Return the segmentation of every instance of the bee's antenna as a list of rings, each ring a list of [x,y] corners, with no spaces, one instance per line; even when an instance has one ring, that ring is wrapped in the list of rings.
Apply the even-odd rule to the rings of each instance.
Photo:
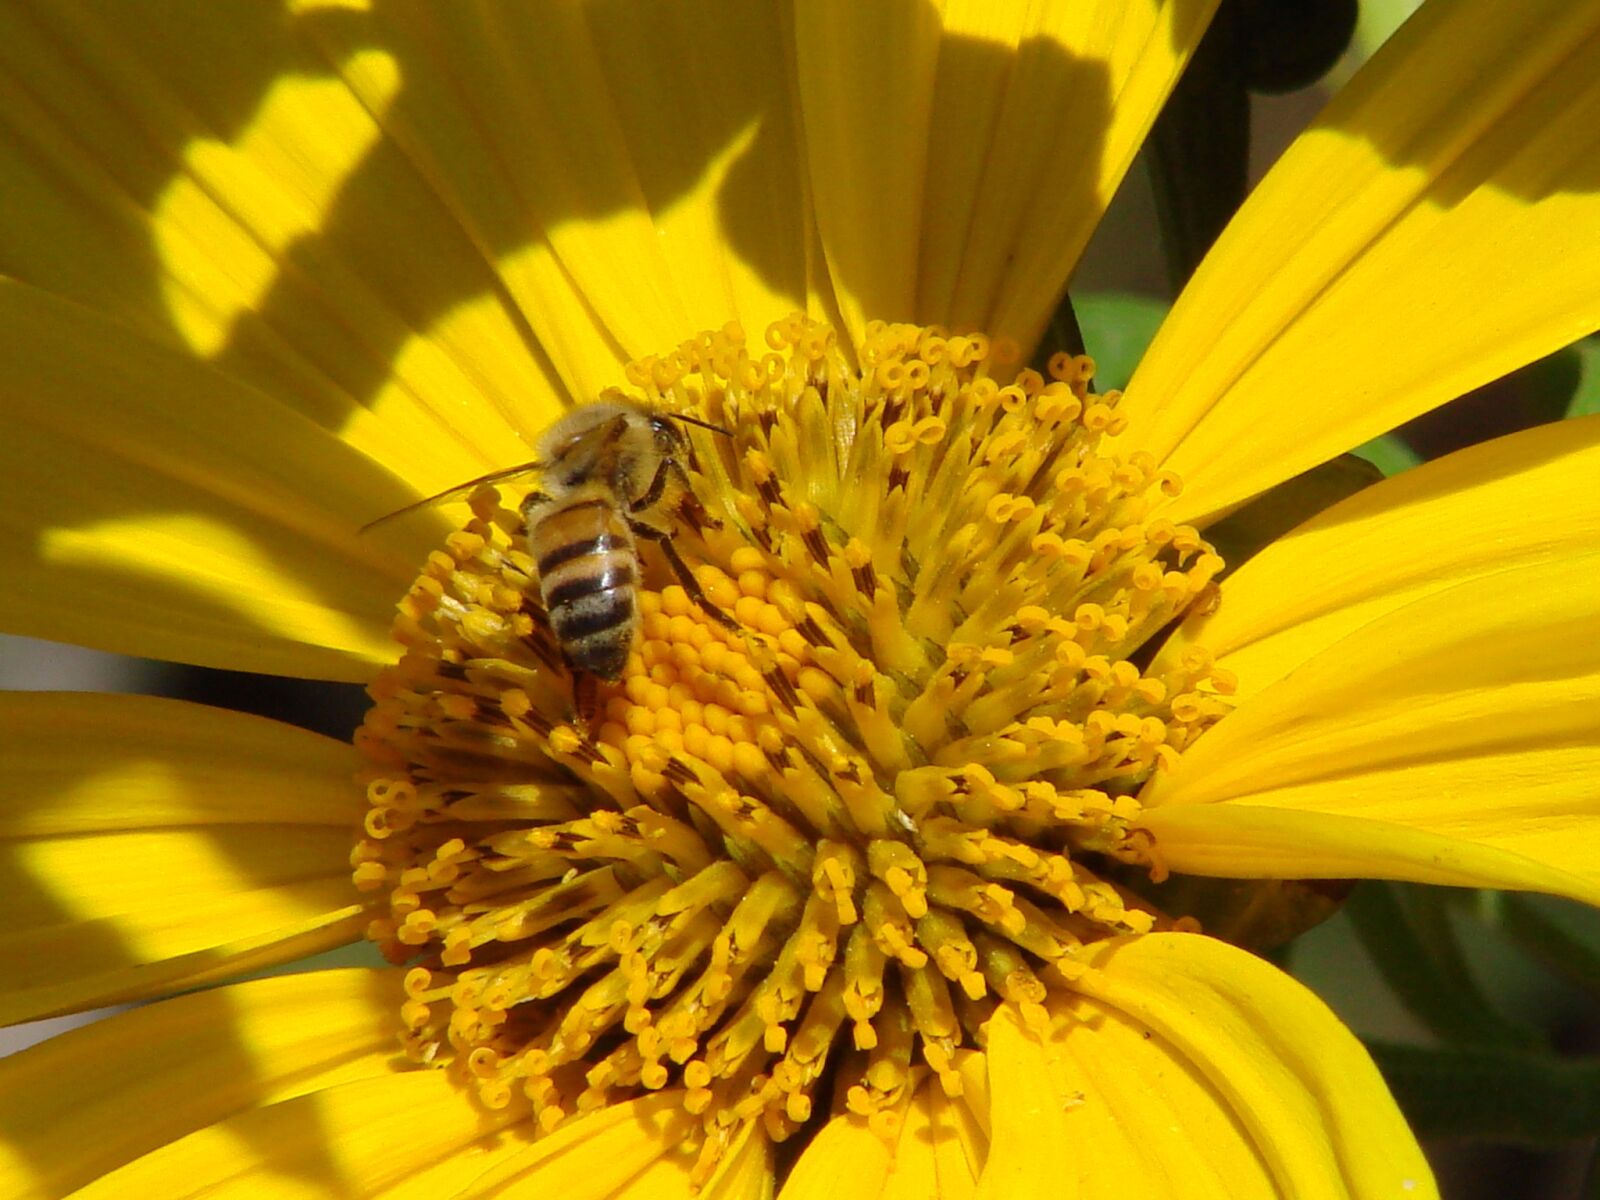
[[[735,436],[734,430],[700,419],[680,413],[665,413],[664,415],[672,419],[705,428],[731,438]]]

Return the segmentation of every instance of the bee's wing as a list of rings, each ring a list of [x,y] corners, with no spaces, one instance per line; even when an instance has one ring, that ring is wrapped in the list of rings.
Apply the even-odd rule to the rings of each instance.
[[[479,486],[538,471],[544,465],[537,461],[531,461],[491,472],[464,482],[390,512],[367,523],[358,530],[358,534],[364,534],[392,521],[435,504],[467,494]]]

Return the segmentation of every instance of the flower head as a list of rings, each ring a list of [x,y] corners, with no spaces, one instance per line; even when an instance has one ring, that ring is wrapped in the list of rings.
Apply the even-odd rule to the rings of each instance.
[[[959,1096],[958,1054],[978,1050],[998,1003],[1009,1002],[1042,1030],[1049,987],[1068,992],[1084,944],[1153,929],[1159,916],[1095,872],[1103,859],[1160,869],[1152,841],[1137,830],[1140,788],[1227,709],[1203,653],[1156,677],[1128,659],[1207,588],[1222,563],[1193,529],[1147,518],[1152,500],[1178,489],[1146,456],[1127,463],[1094,448],[1117,424],[1115,400],[1088,393],[1089,362],[1058,355],[1049,382],[1032,370],[1003,386],[992,377],[988,339],[901,325],[871,330],[853,369],[829,329],[798,317],[773,325],[754,352],[734,329],[706,335],[630,368],[642,404],[681,406],[733,432],[699,437],[693,496],[675,540],[695,570],[702,606],[679,584],[645,578],[633,654],[591,723],[577,715],[562,645],[542,607],[521,516],[487,491],[402,604],[400,663],[380,676],[360,743],[370,757],[368,836],[356,851],[357,884],[389,890],[375,936],[395,961],[427,960],[408,977],[408,1043],[417,1061],[463,1060],[492,1108],[526,1094],[542,1126],[675,1084],[687,1111],[704,1117],[708,1173],[721,1144],[752,1120],[782,1138],[810,1123],[820,1085],[888,1136],[922,1071]]]

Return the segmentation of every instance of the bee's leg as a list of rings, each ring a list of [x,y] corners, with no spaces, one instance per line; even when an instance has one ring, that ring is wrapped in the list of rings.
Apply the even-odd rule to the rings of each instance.
[[[645,491],[630,501],[628,510],[635,513],[653,507],[659,500],[664,490],[670,469],[676,465],[676,461],[669,457],[662,460]]]
[[[720,529],[723,523],[720,519],[712,516],[700,501],[691,484],[685,469],[676,459],[668,459],[663,466],[675,474],[682,486],[682,498],[679,505],[680,512],[684,519],[698,530],[707,528]]]
[[[646,490],[629,503],[629,511],[635,513],[652,508],[662,498],[669,475],[676,476],[683,493],[678,507],[686,520],[698,530],[706,528],[721,528],[722,522],[710,514],[698,500],[685,469],[677,459],[669,457],[663,459]]]
[[[578,724],[591,736],[597,727],[600,711],[598,685],[598,679],[588,671],[574,670],[572,673],[574,709]]]
[[[629,521],[630,528],[636,536],[655,542],[660,547],[690,598],[708,615],[731,630],[739,631],[740,627],[734,619],[710,601],[671,541],[671,534],[642,522]]]
[[[678,507],[678,517],[686,524],[694,528],[697,532],[707,529],[720,529],[723,525],[723,521],[709,513],[693,492],[685,490]]]

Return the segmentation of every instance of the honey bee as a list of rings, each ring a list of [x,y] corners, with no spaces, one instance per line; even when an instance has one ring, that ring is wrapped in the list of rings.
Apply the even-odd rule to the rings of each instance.
[[[537,471],[539,486],[522,501],[527,543],[536,566],[541,598],[563,658],[578,680],[587,675],[610,683],[619,680],[639,629],[640,540],[657,544],[688,595],[706,614],[729,628],[738,628],[734,620],[708,600],[673,543],[669,513],[691,507],[703,524],[714,524],[695,499],[684,464],[689,446],[677,422],[694,423],[731,437],[731,431],[691,417],[656,413],[636,404],[600,400],[575,407],[541,436],[536,460],[478,477],[370,522],[361,532],[482,485]]]

